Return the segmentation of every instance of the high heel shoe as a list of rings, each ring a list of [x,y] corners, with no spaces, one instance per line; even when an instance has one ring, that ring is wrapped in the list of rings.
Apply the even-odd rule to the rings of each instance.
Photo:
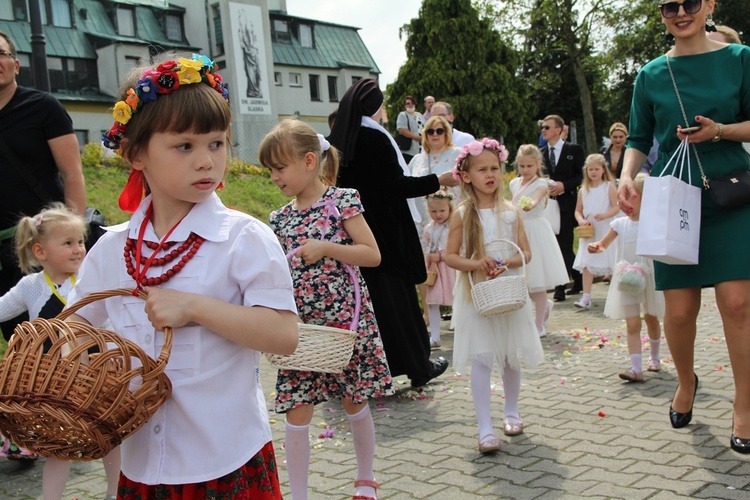
[[[694,374],[695,378],[695,387],[694,392],[693,399],[690,410],[686,413],[682,413],[678,412],[673,409],[671,403],[669,410],[669,416],[671,424],[673,428],[681,428],[687,426],[691,422],[692,418],[692,412],[694,404],[698,386],[699,380],[697,374]]]
[[[733,415],[732,424],[733,430],[730,439],[730,448],[735,451],[739,453],[746,454],[750,454],[750,439],[746,439],[737,437],[734,432],[734,417]]]

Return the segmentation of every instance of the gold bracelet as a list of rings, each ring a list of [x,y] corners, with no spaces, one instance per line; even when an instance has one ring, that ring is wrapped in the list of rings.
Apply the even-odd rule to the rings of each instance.
[[[724,130],[724,124],[720,123],[718,123],[718,130],[717,134],[713,139],[712,137],[711,142],[719,142],[722,138]]]

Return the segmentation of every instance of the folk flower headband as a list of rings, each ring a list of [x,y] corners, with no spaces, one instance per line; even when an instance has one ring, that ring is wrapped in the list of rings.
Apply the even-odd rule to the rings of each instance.
[[[432,199],[445,199],[449,201],[451,201],[454,199],[454,195],[452,193],[445,191],[441,189],[434,193],[429,194],[425,196],[426,201],[427,200]]]
[[[219,67],[205,55],[193,54],[191,59],[184,58],[166,61],[158,65],[155,70],[147,69],[138,81],[135,87],[128,89],[125,100],[115,103],[112,114],[115,121],[110,130],[102,135],[103,146],[121,153],[121,141],[127,132],[127,125],[135,114],[147,103],[155,101],[159,95],[168,94],[178,89],[182,85],[198,83],[206,83],[220,94],[228,103],[229,97],[228,90],[221,77],[216,71]],[[125,187],[119,198],[119,205],[122,210],[131,213],[135,212],[143,196],[143,176],[140,170],[132,169]]]
[[[135,88],[128,89],[126,99],[115,103],[112,114],[115,122],[110,130],[102,135],[102,140],[104,147],[120,152],[120,142],[126,132],[128,123],[133,115],[137,114],[144,104],[154,101],[162,94],[168,94],[183,85],[203,82],[211,86],[228,101],[228,90],[221,77],[216,71],[217,65],[205,55],[193,54],[192,59],[181,58],[177,61],[173,60],[166,61],[158,65],[155,70],[147,69],[138,81]]]
[[[501,163],[503,163],[507,161],[509,154],[506,148],[494,139],[485,138],[480,141],[474,141],[463,147],[461,152],[455,161],[455,165],[453,169],[453,176],[456,180],[460,180],[460,172],[465,170],[465,161],[469,155],[474,156],[479,156],[485,149],[489,149],[497,154]]]

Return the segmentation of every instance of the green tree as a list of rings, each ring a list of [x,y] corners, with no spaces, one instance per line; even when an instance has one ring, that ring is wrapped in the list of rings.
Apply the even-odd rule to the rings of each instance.
[[[523,55],[528,76],[537,82],[537,90],[542,90],[539,83],[547,84],[545,88],[579,102],[583,124],[584,147],[588,152],[596,151],[598,144],[596,123],[595,98],[592,89],[602,85],[600,72],[594,49],[605,45],[606,28],[622,7],[622,3],[611,0],[507,0],[499,3],[485,0],[481,4],[483,8],[494,13],[497,25],[501,32],[511,39],[518,39],[524,50]],[[574,85],[564,87],[564,78],[572,78]],[[526,24],[519,25],[518,20],[528,20]],[[545,109],[549,109],[549,102],[544,102]],[[553,111],[561,115],[559,110]]]
[[[608,97],[602,100],[604,113],[608,123],[619,121],[628,123],[635,79],[639,70],[647,63],[665,53],[672,46],[672,41],[665,33],[665,28],[656,4],[653,0],[638,0],[629,4],[629,8],[621,11],[621,15],[613,19],[611,25],[614,33],[608,50],[602,61],[606,67],[609,75],[608,84]]]
[[[750,33],[750,11],[747,0],[717,0],[715,11],[715,19],[717,23],[726,25],[738,31],[744,43],[747,44]]]
[[[535,110],[528,100],[528,85],[516,74],[520,60],[516,52],[503,42],[491,19],[481,16],[470,0],[424,0],[420,9],[419,16],[403,27],[401,33],[406,40],[407,61],[400,69],[397,79],[387,87],[389,116],[396,116],[402,109],[404,95],[413,95],[418,99],[430,94],[453,105],[456,118],[455,125],[457,129],[469,132],[478,137],[487,136],[502,138],[511,150],[518,145],[535,139],[535,125],[531,118]]]

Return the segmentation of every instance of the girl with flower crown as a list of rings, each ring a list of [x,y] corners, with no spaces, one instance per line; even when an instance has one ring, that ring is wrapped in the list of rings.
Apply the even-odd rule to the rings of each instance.
[[[270,223],[290,261],[297,306],[301,320],[308,324],[356,329],[358,336],[350,362],[340,374],[292,370],[278,370],[275,411],[286,414],[285,449],[292,500],[307,500],[310,447],[309,427],[316,404],[340,397],[351,427],[357,464],[355,500],[375,500],[378,486],[374,478],[375,431],[368,400],[394,394],[392,381],[367,287],[359,271],[359,266],[377,267],[381,259],[375,238],[363,215],[363,210],[357,190],[334,187],[338,169],[338,151],[308,125],[298,120],[284,120],[267,134],[259,148],[259,162],[271,171],[271,178],[286,196],[294,196],[293,201],[270,214]]]
[[[546,328],[554,303],[548,299],[546,291],[568,283],[568,277],[563,257],[551,226],[543,213],[548,200],[549,178],[543,173],[543,157],[537,146],[532,144],[526,144],[519,147],[516,157],[516,162],[519,176],[511,180],[509,186],[513,202],[521,211],[532,254],[536,257],[527,266],[527,284],[530,296],[535,306],[535,324],[540,337],[546,336]]]
[[[457,159],[453,174],[462,182],[461,186],[465,201],[461,203],[451,219],[446,255],[448,265],[459,271],[454,300],[455,341],[453,362],[456,370],[462,371],[471,363],[471,388],[478,424],[480,453],[493,453],[501,448],[494,431],[490,409],[491,386],[490,382],[492,367],[497,365],[502,375],[505,395],[504,408],[504,435],[513,436],[523,433],[523,424],[518,405],[521,383],[520,359],[524,359],[532,367],[545,358],[534,322],[529,301],[520,309],[500,316],[482,317],[476,311],[471,299],[469,273],[474,281],[523,273],[523,258],[527,263],[532,257],[520,212],[514,205],[504,199],[502,164],[508,157],[508,151],[495,140],[486,138],[466,145]],[[509,241],[520,247],[520,253]]]
[[[173,345],[165,372],[173,384],[171,396],[141,428],[122,443],[122,470],[118,492],[119,499],[222,497],[264,499],[281,499],[267,410],[259,379],[260,351],[289,355],[297,345],[297,319],[290,274],[278,240],[265,224],[245,214],[226,208],[215,193],[226,171],[231,117],[226,90],[212,62],[204,56],[168,61],[148,70],[136,69],[124,80],[114,114],[117,122],[104,137],[105,146],[118,150],[133,168],[119,205],[134,214],[129,222],[110,228],[91,250],[81,268],[78,283],[69,298],[71,304],[95,291],[126,287],[145,290],[147,302],[135,297],[116,297],[86,305],[70,318],[100,326],[108,318],[114,330],[155,358],[163,346],[165,327],[174,329]]]
[[[424,227],[425,259],[428,272],[432,271],[436,273],[435,281],[431,285],[427,285],[424,300],[428,313],[431,336],[430,343],[432,349],[441,348],[440,331],[441,323],[440,306],[453,306],[453,290],[455,282],[455,271],[445,263],[445,253],[447,242],[450,218],[453,212],[453,194],[443,189],[434,193],[426,196],[426,208],[431,222]]]

